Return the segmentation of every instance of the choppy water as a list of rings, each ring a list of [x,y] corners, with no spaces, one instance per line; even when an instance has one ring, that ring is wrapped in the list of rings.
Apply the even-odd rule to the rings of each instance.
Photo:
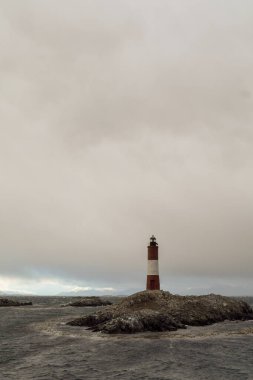
[[[116,379],[151,379],[190,380],[194,379],[245,380],[253,380],[253,321],[241,322],[226,322],[204,327],[193,327],[175,332],[109,336],[91,332],[79,327],[65,326],[66,322],[83,314],[91,312],[94,308],[83,308],[59,307],[70,300],[62,297],[32,297],[33,306],[14,308],[0,308],[0,379],[28,380],[33,379],[51,380]],[[253,303],[253,297],[247,300]]]

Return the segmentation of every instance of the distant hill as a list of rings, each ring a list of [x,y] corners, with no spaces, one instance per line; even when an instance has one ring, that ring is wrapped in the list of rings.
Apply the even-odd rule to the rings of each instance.
[[[79,297],[94,296],[99,296],[103,295],[101,291],[91,290],[87,291],[83,290],[76,290],[78,291],[72,290],[74,291],[64,291],[57,294],[57,296],[63,296],[70,297],[75,296]]]
[[[133,288],[131,289],[126,289],[120,290],[116,292],[105,292],[108,294],[103,294],[103,292],[96,290],[75,290],[66,292],[61,292],[56,295],[59,296],[65,296],[69,297],[76,296],[84,297],[89,296],[104,296],[102,297],[109,296],[123,296],[132,294],[137,292],[141,290]]]
[[[25,292],[14,291],[1,291],[0,289],[0,296],[29,296],[34,294]]]

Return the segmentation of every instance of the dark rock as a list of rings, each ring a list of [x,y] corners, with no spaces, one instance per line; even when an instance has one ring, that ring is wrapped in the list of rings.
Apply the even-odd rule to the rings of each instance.
[[[0,298],[0,307],[17,306],[25,306],[32,305],[32,302],[20,302],[11,300],[4,298]]]
[[[74,302],[72,302],[64,306],[86,307],[89,306],[95,307],[98,306],[107,306],[112,304],[110,301],[101,299],[100,297],[92,296],[90,297],[86,297]]]
[[[240,320],[253,319],[253,311],[247,303],[242,301],[231,298],[213,294],[202,296],[185,296],[173,295],[168,292],[162,291],[144,291],[125,298],[116,305],[109,306],[97,312],[69,322],[68,325],[79,326],[86,326],[95,331],[101,331],[107,333],[133,333],[147,331],[169,331],[184,328],[188,325],[197,326],[206,325],[227,320]]]

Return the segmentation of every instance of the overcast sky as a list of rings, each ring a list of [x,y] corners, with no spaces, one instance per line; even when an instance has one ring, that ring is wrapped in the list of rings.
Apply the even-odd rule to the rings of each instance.
[[[0,290],[17,290],[41,293],[54,293],[74,289],[122,292],[127,289],[141,289],[145,287],[147,246],[151,233],[156,235],[159,245],[159,262],[162,288],[181,293],[207,292],[211,290],[228,294],[253,294],[253,178],[253,4],[251,0],[29,0],[0,0]]]

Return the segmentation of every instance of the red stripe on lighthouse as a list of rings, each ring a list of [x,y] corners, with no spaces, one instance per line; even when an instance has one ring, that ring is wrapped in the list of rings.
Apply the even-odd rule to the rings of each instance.
[[[148,261],[147,280],[146,289],[149,290],[160,290],[159,270],[158,263],[158,246],[156,242],[156,240],[154,236],[152,236],[150,240],[150,244],[148,247]]]

